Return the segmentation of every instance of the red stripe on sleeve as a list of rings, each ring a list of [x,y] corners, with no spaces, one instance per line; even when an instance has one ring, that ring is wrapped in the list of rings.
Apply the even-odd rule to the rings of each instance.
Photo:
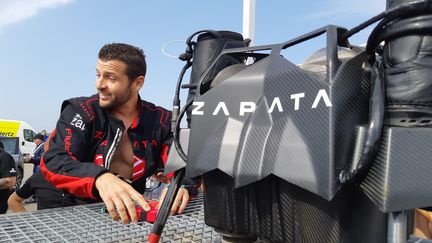
[[[74,195],[80,197],[96,199],[92,192],[93,187],[95,179],[90,177],[81,178],[59,174],[56,174],[48,170],[45,164],[44,157],[41,157],[40,168],[42,173],[46,179],[60,189],[65,189]]]

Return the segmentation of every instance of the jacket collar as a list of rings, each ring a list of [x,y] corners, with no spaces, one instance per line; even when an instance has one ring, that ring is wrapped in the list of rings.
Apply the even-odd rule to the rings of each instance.
[[[138,97],[138,109],[139,109],[137,117],[134,119],[131,125],[132,130],[133,129],[137,127],[140,122],[141,115],[142,111],[142,100],[139,94]]]
[[[138,109],[139,109],[137,117],[136,116],[131,125],[131,127],[132,129],[137,127],[140,122],[140,119],[142,111],[142,100],[139,94],[138,97]],[[106,113],[109,118],[109,120],[113,121],[119,125],[124,128],[123,122],[117,118],[112,115],[108,110],[101,107],[102,110]],[[94,95],[98,98],[99,98],[98,94]]]

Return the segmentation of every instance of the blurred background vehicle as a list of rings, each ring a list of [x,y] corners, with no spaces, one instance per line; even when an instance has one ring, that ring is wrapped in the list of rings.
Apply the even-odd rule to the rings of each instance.
[[[11,120],[4,119],[0,119],[0,136],[11,137],[17,137],[19,141],[18,145],[22,154],[26,155],[32,153],[36,146],[32,138],[36,135],[35,129],[25,121]]]
[[[10,137],[0,136],[0,141],[2,141],[4,145],[4,150],[8,153],[13,157],[15,161],[17,174],[16,185],[15,187],[19,187],[21,184],[23,180],[24,172],[24,160],[23,155],[20,149],[19,142],[19,138],[17,137]]]

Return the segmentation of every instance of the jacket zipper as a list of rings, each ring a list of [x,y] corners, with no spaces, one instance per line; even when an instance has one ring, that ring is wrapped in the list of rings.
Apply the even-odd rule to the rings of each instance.
[[[111,145],[110,149],[108,151],[105,162],[105,168],[109,169],[114,152],[115,153],[117,146],[119,143],[121,139],[123,132],[120,128],[117,128],[117,130],[112,144]]]

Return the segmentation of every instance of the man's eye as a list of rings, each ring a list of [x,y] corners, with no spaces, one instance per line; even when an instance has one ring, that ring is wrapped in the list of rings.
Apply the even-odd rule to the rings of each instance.
[[[116,80],[115,76],[110,75],[107,77],[111,80]]]
[[[101,76],[100,73],[96,73],[96,77],[100,78],[99,77]]]

